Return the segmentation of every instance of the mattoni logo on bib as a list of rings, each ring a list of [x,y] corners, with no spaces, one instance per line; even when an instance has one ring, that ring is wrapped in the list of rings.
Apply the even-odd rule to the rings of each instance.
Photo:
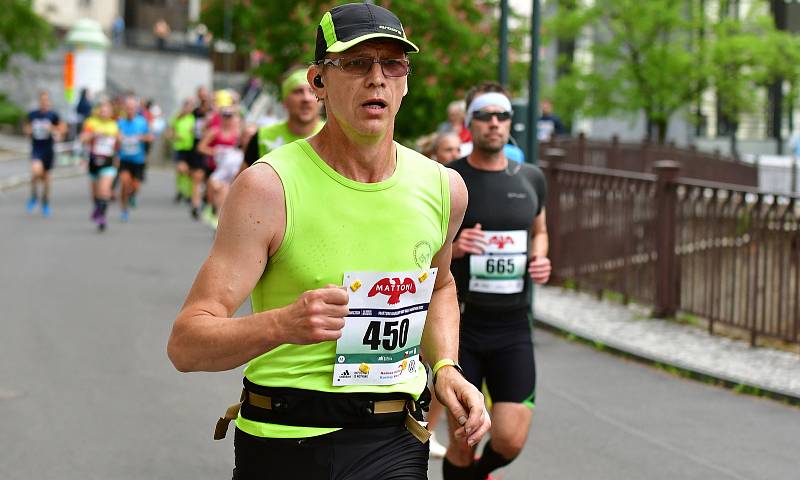
[[[513,245],[515,240],[510,236],[501,236],[495,235],[490,238],[488,242],[491,245],[496,245],[498,249],[503,249],[506,244]]]
[[[389,297],[388,302],[389,305],[393,305],[399,303],[400,297],[403,294],[408,292],[412,293],[416,293],[416,286],[413,280],[407,277],[401,281],[397,276],[393,278],[384,278],[375,283],[369,292],[367,297],[372,297],[379,293]]]

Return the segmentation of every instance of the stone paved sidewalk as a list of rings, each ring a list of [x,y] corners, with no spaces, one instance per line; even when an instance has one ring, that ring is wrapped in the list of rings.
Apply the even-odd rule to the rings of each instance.
[[[611,348],[659,363],[670,365],[732,383],[745,385],[800,400],[800,355],[763,347],[751,348],[748,343],[723,337],[709,335],[705,330],[671,321],[647,318],[646,313],[639,308],[599,300],[593,295],[575,292],[555,287],[542,287],[537,289],[535,299],[535,316],[537,321],[588,340],[601,342]]]

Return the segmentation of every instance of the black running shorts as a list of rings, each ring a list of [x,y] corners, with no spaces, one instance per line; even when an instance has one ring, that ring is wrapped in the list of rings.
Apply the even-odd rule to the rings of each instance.
[[[191,171],[198,170],[206,170],[206,156],[202,154],[196,150],[193,150],[191,155],[187,157],[189,167]]]
[[[307,479],[311,480],[334,479],[363,480],[422,480],[427,478],[429,448],[409,433],[403,425],[376,428],[344,429],[329,434],[306,438],[263,438],[250,435],[237,428],[235,432],[235,466],[232,480],[271,479]]]
[[[188,167],[192,162],[192,157],[195,153],[191,150],[175,150],[173,159],[177,163],[186,163]]]
[[[31,156],[32,160],[41,162],[45,171],[49,171],[53,168],[54,158],[54,149],[52,145],[48,146],[34,146],[32,150],[32,154]]]
[[[120,161],[120,172],[126,171],[129,172],[132,177],[140,181],[144,181],[145,164],[125,161]]]
[[[535,403],[536,374],[529,308],[510,311],[498,311],[484,310],[466,305],[462,314],[460,335],[459,362],[468,381],[480,389],[485,380],[492,402],[505,402],[522,403],[532,408]]]

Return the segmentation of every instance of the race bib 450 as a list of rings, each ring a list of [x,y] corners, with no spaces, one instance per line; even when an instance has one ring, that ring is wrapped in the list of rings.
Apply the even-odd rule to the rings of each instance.
[[[348,289],[350,314],[346,318],[341,338],[337,342],[332,385],[389,385],[399,383],[416,375],[421,366],[419,357],[422,335],[437,273],[437,268],[406,272],[349,272],[344,274],[344,286]]]

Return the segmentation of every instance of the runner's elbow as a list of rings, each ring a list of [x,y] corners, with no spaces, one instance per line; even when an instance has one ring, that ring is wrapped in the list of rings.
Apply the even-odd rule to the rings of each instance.
[[[196,371],[198,370],[197,362],[193,357],[185,339],[185,335],[182,335],[177,322],[167,344],[167,354],[174,367],[180,372],[184,373]]]

